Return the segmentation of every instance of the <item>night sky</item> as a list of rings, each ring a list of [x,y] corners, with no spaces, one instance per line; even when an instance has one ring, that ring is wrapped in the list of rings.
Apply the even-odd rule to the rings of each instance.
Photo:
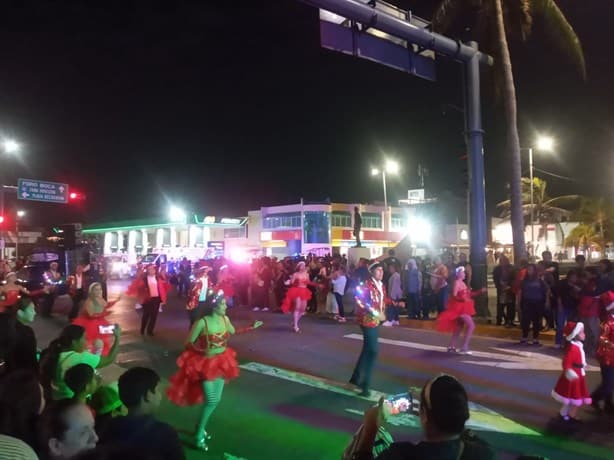
[[[389,200],[405,197],[407,189],[417,185],[416,169],[419,162],[431,170],[426,185],[431,194],[447,197],[464,194],[462,116],[445,105],[461,105],[460,66],[441,62],[437,82],[428,82],[370,62],[320,49],[317,10],[296,1],[191,1],[173,2],[129,1],[100,3],[49,1],[3,1],[0,11],[0,132],[24,142],[22,163],[0,159],[5,178],[27,177],[68,182],[89,196],[80,216],[66,214],[65,205],[30,206],[32,223],[39,219],[82,219],[97,222],[163,215],[171,201],[202,214],[241,215],[262,205],[326,199],[349,202],[383,200],[381,182],[369,176],[370,168],[386,156],[400,160],[404,174],[389,181]],[[586,54],[588,80],[583,83],[569,59],[548,42],[537,19],[531,40],[526,45],[514,43],[512,51],[519,101],[521,140],[527,146],[537,130],[554,135],[559,145],[555,156],[535,154],[536,166],[576,180],[548,179],[552,194],[573,193],[611,195],[614,145],[614,64],[610,47],[614,2],[602,0],[558,2],[578,32]],[[488,207],[494,213],[494,203],[506,197],[506,175],[502,110],[485,82],[483,93]],[[400,1],[422,17],[430,17],[435,1]]]

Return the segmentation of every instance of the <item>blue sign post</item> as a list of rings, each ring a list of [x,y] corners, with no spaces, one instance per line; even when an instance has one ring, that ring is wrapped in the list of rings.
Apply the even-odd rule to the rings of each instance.
[[[45,181],[19,178],[18,181],[17,195],[18,199],[25,200],[60,203],[67,203],[69,195],[68,186],[67,184]]]

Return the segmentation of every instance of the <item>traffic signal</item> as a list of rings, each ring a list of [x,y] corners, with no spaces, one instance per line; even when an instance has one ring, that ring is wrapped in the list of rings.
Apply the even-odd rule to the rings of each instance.
[[[60,244],[64,249],[69,250],[81,246],[82,240],[82,228],[81,224],[66,224],[58,227],[54,227],[54,231],[61,239]]]
[[[81,201],[83,201],[86,199],[86,195],[80,192],[76,191],[70,191],[69,196],[69,202],[73,202],[73,203]]]

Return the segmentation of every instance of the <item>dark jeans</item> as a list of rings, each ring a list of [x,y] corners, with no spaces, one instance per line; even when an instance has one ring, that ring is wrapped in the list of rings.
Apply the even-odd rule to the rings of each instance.
[[[55,293],[48,293],[50,294],[46,294],[43,296],[42,307],[42,316],[47,317],[51,316],[53,306],[55,302],[55,300],[57,296]]]
[[[149,335],[153,334],[158,314],[161,301],[160,297],[153,297],[146,300],[143,304],[143,313],[141,321],[141,334],[144,334],[146,330]]]
[[[190,327],[197,321],[203,317],[208,303],[204,301],[200,301],[197,306],[193,309],[188,311],[190,322]]]
[[[411,319],[428,318],[428,309],[423,309],[421,297],[419,293],[411,293],[411,292],[407,294],[408,308],[408,318]]]
[[[515,305],[512,303],[498,303],[497,306],[496,321],[497,325],[505,324],[508,325],[512,325],[514,321],[515,315]]]
[[[371,376],[378,354],[378,327],[370,328],[360,326],[363,334],[363,344],[361,352],[350,381],[350,383],[358,386],[364,390],[368,390],[371,382]]]
[[[527,340],[530,327],[532,324],[533,336],[533,340],[538,340],[541,327],[541,322],[544,314],[545,306],[544,302],[536,301],[523,300],[521,308],[521,318],[522,338]]]
[[[563,332],[564,326],[568,320],[572,320],[575,313],[571,310],[564,307],[562,308],[557,308],[556,323],[555,345],[562,345],[566,342],[563,337]]]
[[[85,294],[83,289],[78,289],[71,297],[72,302],[72,306],[69,314],[68,319],[72,321],[74,319],[78,316],[81,303],[85,299]]]
[[[254,307],[265,308],[269,308],[269,292],[267,287],[253,286],[252,290],[252,294],[253,298],[252,301]]]
[[[341,317],[345,317],[343,302],[343,295],[338,293],[334,293],[334,294],[338,307],[339,316]]]
[[[611,409],[614,408],[614,405],[612,401],[612,397],[614,393],[614,366],[607,366],[601,365],[601,371],[602,381],[592,394],[591,396],[594,402],[604,401],[606,406]]]
[[[437,312],[439,313],[443,312],[446,308],[448,297],[448,286],[444,286],[446,287],[441,288],[437,294],[436,293],[437,305]]]
[[[399,321],[399,307],[398,307],[394,305],[388,305],[385,310],[385,314],[387,322],[388,321]]]

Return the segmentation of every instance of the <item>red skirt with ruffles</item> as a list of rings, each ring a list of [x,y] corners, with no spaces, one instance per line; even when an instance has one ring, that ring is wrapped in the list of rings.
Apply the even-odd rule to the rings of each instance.
[[[113,336],[112,334],[100,334],[100,326],[107,327],[111,325],[103,316],[90,316],[85,313],[74,319],[72,323],[73,324],[81,326],[85,329],[86,345],[89,352],[96,353],[95,344],[96,340],[101,340],[103,345],[102,354],[103,356],[107,356],[110,350],[112,344]]]
[[[228,346],[224,352],[213,356],[206,356],[199,352],[189,349],[185,350],[177,359],[178,370],[169,380],[170,384],[166,393],[169,400],[180,406],[198,405],[204,402],[204,396],[202,386],[203,381],[209,381],[223,378],[227,382],[238,377],[240,373],[235,351]]]
[[[299,298],[305,301],[309,301],[312,297],[312,293],[307,287],[292,286],[288,290],[284,299],[281,305],[281,308],[284,313],[288,313],[294,309],[296,299]]]
[[[436,329],[441,332],[454,332],[458,324],[458,320],[461,315],[465,315],[474,316],[476,313],[473,299],[468,299],[464,301],[460,301],[453,297],[450,297],[447,303],[446,310],[439,314],[436,321]]]

